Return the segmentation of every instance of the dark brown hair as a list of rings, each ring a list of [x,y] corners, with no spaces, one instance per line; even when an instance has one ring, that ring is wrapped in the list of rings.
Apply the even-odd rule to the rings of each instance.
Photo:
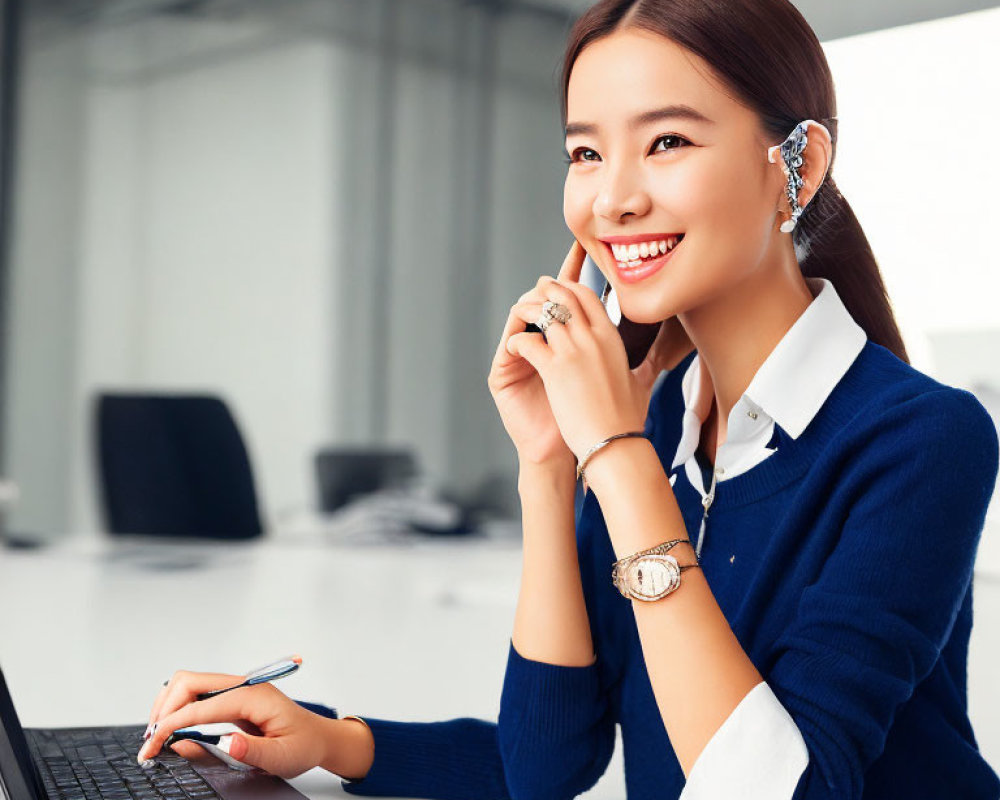
[[[564,58],[561,85],[562,120],[565,127],[570,73],[580,52],[589,44],[622,28],[636,28],[662,35],[702,58],[743,104],[754,110],[774,143],[782,142],[800,120],[813,119],[826,125],[833,140],[833,153],[826,179],[802,213],[791,236],[803,276],[829,278],[850,314],[873,342],[885,347],[906,363],[910,363],[872,249],[852,209],[835,184],[832,172],[837,140],[836,99],[832,76],[821,45],[812,29],[789,0],[601,0],[580,17],[571,30]]]

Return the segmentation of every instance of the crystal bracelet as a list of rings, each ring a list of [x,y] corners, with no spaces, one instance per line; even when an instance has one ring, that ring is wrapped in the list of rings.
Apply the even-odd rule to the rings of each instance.
[[[633,437],[639,437],[646,438],[645,431],[632,431],[611,436],[592,446],[585,454],[578,464],[576,476],[577,481],[584,477],[584,467],[593,454],[614,440],[622,438]]]

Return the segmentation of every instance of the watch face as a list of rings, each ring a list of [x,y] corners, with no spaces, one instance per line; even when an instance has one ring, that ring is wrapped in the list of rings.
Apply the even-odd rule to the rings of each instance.
[[[680,585],[680,569],[677,561],[672,555],[649,555],[638,558],[629,565],[625,578],[630,593],[640,599],[658,599],[675,590]]]

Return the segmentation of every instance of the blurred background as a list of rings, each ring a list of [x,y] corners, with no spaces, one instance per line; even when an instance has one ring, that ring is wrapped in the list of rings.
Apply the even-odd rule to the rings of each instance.
[[[447,539],[447,555],[487,538],[491,579],[458,587],[437,555],[428,562],[430,584],[402,584],[438,610],[468,604],[462,624],[440,621],[441,649],[467,625],[482,630],[481,661],[449,663],[462,688],[423,707],[404,694],[385,694],[384,674],[346,673],[334,649],[319,658],[325,669],[358,689],[350,699],[393,717],[490,712],[502,672],[519,568],[515,456],[486,387],[486,374],[510,305],[544,273],[554,275],[571,240],[562,218],[563,162],[557,84],[564,39],[585,0],[3,0],[0,113],[0,527],[10,547],[0,553],[14,575],[51,551],[79,554],[37,574],[39,581],[96,569],[81,596],[118,606],[115,579],[132,585],[152,564],[164,588],[189,564],[227,568],[250,556],[245,548],[201,550],[164,563],[128,534],[173,541],[185,530],[226,538],[313,546],[317,551],[361,543],[411,546],[408,537]],[[990,156],[990,136],[1000,122],[1000,10],[994,2],[935,0],[882,2],[796,2],[825,45],[838,90],[840,137],[834,174],[872,242],[914,366],[946,383],[971,390],[1000,420],[1000,266],[991,223],[1000,218],[1000,162]],[[1000,553],[992,506],[976,569],[977,621],[970,671],[970,709],[984,752],[1000,765],[1000,637]],[[0,631],[0,657],[18,675],[34,722],[57,724],[50,699],[30,695],[30,666],[11,643],[25,623],[10,619]],[[111,540],[135,544],[128,574],[108,553]],[[215,507],[178,499],[194,484],[209,486]],[[117,713],[131,720],[144,701],[138,688]],[[234,660],[252,657],[230,639],[227,650],[202,650]],[[362,625],[399,625],[380,605]],[[153,646],[144,670],[177,655]],[[434,648],[425,619],[413,647]],[[111,635],[91,618],[87,635]],[[76,705],[93,722],[100,708]],[[258,579],[278,580],[259,564]]]

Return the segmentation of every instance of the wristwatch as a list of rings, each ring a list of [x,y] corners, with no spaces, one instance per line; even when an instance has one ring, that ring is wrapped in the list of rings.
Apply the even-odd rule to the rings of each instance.
[[[612,569],[612,581],[623,597],[645,601],[653,601],[661,599],[677,589],[681,582],[681,572],[686,569],[700,567],[700,564],[680,565],[675,557],[666,553],[677,544],[690,541],[687,539],[676,539],[622,559],[615,563]]]

